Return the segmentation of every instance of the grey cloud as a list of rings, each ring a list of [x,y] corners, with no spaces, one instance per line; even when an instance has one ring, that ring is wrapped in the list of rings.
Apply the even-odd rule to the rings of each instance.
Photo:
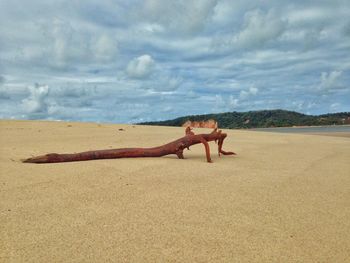
[[[5,82],[5,77],[0,75],[0,86],[4,84]]]
[[[0,100],[9,100],[10,98],[10,97],[5,90],[4,90],[0,88]]]
[[[340,82],[341,77],[343,72],[341,71],[336,71],[336,70],[328,73],[326,72],[322,72],[320,79],[320,84],[319,89],[322,91],[328,91],[328,92],[333,90],[338,89],[343,87]]]
[[[5,77],[4,77],[0,75],[0,99],[10,99],[10,97],[8,93],[4,87],[3,86],[5,82]]]
[[[146,85],[142,87],[158,92],[172,92],[178,89],[184,80],[180,77],[172,76],[168,73],[164,72],[160,72],[161,76],[154,79]]]
[[[58,98],[80,98],[80,99],[86,96],[90,97],[96,94],[97,93],[96,88],[94,85],[90,85],[87,83],[67,83],[67,84],[59,86],[53,89],[50,89],[50,96]]]
[[[346,36],[350,37],[350,21],[348,21],[343,27],[343,31]]]

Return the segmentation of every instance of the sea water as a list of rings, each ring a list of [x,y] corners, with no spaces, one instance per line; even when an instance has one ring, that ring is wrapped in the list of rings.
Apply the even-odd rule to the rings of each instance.
[[[252,129],[250,130],[259,131],[273,132],[288,133],[319,133],[326,132],[324,133],[339,132],[349,132],[350,134],[350,125],[334,125],[330,126],[321,126],[301,127],[287,127],[267,128],[258,128]]]

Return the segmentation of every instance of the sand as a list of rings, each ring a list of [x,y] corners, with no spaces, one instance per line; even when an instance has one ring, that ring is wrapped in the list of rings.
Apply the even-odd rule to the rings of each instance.
[[[341,262],[349,262],[350,252],[350,138],[322,136],[227,130],[228,135],[223,148],[237,152],[238,156],[217,157],[215,144],[210,142],[214,164],[206,163],[203,146],[198,144],[185,153],[186,160],[180,160],[173,156],[158,158],[123,159],[37,165],[21,163],[20,159],[51,152],[69,153],[88,150],[138,146],[143,147],[160,145],[183,136],[183,128],[55,122],[23,121],[4,121],[0,122],[1,155],[0,162],[0,262]],[[207,129],[196,129],[195,132],[205,133]]]
[[[325,132],[321,132],[323,133],[313,133],[313,135],[327,136],[340,137],[345,137],[350,138],[350,133],[348,132],[329,132],[331,133]]]

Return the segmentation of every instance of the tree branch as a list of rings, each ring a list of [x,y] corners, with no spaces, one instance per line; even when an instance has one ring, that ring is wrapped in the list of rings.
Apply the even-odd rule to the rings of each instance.
[[[129,158],[144,157],[159,157],[171,154],[176,154],[179,159],[184,159],[183,151],[185,148],[189,149],[189,147],[196,144],[203,143],[205,147],[207,162],[212,162],[210,154],[210,150],[208,142],[213,141],[218,142],[218,154],[231,155],[236,154],[232,152],[227,152],[222,150],[223,141],[227,136],[227,134],[221,132],[221,130],[214,129],[210,134],[194,134],[189,126],[185,131],[185,136],[162,146],[150,148],[126,148],[103,150],[89,151],[70,154],[62,154],[52,153],[40,156],[29,158],[23,161],[25,163],[51,163],[64,162],[83,161],[101,159]]]

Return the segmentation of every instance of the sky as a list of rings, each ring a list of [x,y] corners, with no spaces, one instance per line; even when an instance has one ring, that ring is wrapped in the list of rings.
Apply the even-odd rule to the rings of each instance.
[[[80,1],[76,0],[0,0],[0,119],[30,119],[132,123],[170,119],[186,115],[269,109],[286,109],[314,115],[332,112],[350,111],[350,0],[291,1],[275,0],[240,1],[236,0],[127,0]]]

